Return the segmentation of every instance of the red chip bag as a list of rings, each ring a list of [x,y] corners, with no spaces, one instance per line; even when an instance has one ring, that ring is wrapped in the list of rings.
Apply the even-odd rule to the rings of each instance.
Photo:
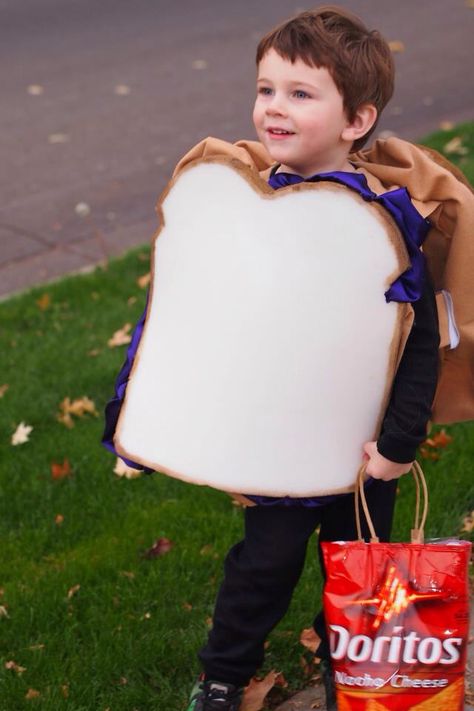
[[[365,501],[362,469],[359,478],[358,487],[372,538],[370,544],[363,541],[360,528],[358,495],[355,496],[359,541],[322,543],[327,576],[324,593],[324,608],[330,642],[337,694],[338,710],[347,711],[464,711],[464,677],[469,629],[468,568],[471,546],[470,542],[453,539],[423,544],[423,531],[427,510],[427,493],[425,481],[419,465],[415,462],[414,473],[418,491],[416,520],[411,543],[379,543]],[[420,483],[426,496],[421,524],[419,520],[419,501]]]

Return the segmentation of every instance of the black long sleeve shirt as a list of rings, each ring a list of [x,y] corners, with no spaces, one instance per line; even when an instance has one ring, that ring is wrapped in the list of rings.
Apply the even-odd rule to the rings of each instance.
[[[417,447],[424,441],[437,384],[439,363],[439,334],[437,310],[434,293],[429,276],[426,274],[420,299],[412,304],[414,311],[414,322],[410,333],[394,380],[390,398],[382,424],[381,433],[377,442],[378,451],[389,460],[400,463],[414,461]]]

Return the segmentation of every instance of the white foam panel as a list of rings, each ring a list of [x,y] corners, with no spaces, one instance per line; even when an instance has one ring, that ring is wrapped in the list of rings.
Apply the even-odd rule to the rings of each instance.
[[[127,390],[115,440],[121,452],[135,460],[182,479],[228,491],[273,495],[307,496],[342,491],[352,487],[362,455],[362,444],[374,436],[387,386],[397,326],[397,304],[384,302],[390,276],[401,271],[392,236],[378,213],[347,188],[325,184],[297,189],[285,189],[271,196],[259,190],[242,172],[222,163],[200,162],[183,172],[171,186],[161,205],[165,223],[154,244],[154,270],[146,325]]]

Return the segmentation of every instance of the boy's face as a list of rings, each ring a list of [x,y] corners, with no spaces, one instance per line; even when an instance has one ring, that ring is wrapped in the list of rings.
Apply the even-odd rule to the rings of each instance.
[[[343,98],[327,69],[309,66],[300,59],[292,63],[271,49],[263,57],[258,67],[257,86],[257,96],[254,108],[253,119],[259,138],[274,161],[281,164],[281,170],[298,174],[307,177],[315,173],[339,170],[354,170],[347,160],[353,141],[346,136],[345,130],[350,124],[344,111]]]

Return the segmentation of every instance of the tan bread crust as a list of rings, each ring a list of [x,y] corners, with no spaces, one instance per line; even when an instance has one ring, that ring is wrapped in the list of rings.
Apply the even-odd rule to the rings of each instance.
[[[277,200],[290,192],[315,191],[347,192],[347,187],[334,182],[302,183],[284,187],[276,191],[252,169],[236,159],[222,156],[211,156],[194,160],[184,166],[181,171],[172,178],[162,193],[156,208],[159,219],[159,226],[152,239],[152,248],[166,225],[163,206],[168,195],[182,174],[202,164],[215,164],[227,166],[236,172],[264,199]],[[398,303],[397,308],[397,321],[391,344],[383,400],[373,437],[377,438],[389,399],[393,381],[413,320],[413,308],[408,304]],[[382,223],[387,231],[398,262],[398,268],[386,279],[386,288],[408,268],[410,263],[403,239],[393,218],[383,207],[375,203],[368,203],[354,191],[350,191],[352,198],[374,214],[378,221]],[[208,485],[181,473],[139,457],[126,451],[120,444],[122,422],[127,404],[127,391],[126,391],[114,438],[114,444],[118,454],[134,461],[143,466],[196,485]],[[154,294],[154,282],[152,278],[142,337],[138,347],[130,375],[131,380],[139,362]],[[236,495],[234,486],[227,488],[219,487],[235,498],[241,496],[240,501],[246,505],[253,505],[251,501],[244,496]],[[318,493],[317,495],[350,493],[354,487],[345,487],[340,489],[329,489]],[[155,274],[155,250],[152,249],[151,272]],[[277,492],[275,496],[282,496]]]

